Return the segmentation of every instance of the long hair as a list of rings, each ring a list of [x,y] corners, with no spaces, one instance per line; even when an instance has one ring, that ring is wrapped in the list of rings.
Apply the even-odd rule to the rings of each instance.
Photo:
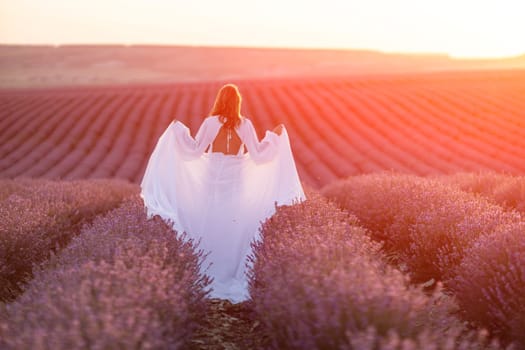
[[[225,84],[219,91],[217,95],[213,106],[210,112],[210,116],[219,116],[219,119],[226,128],[235,128],[241,123],[241,114],[240,114],[242,98],[236,85],[232,84]]]

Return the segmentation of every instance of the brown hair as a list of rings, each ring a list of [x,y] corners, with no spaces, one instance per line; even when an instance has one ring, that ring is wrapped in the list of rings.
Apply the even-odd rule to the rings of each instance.
[[[241,120],[240,110],[241,108],[241,102],[242,98],[236,85],[232,84],[225,84],[219,91],[216,97],[213,107],[210,112],[210,116],[219,115],[219,120],[223,123],[225,127],[234,128],[240,124]]]

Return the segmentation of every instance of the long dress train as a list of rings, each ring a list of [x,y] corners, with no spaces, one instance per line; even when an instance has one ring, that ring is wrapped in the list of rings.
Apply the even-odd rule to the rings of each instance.
[[[239,302],[249,298],[246,271],[246,258],[251,252],[250,242],[259,238],[260,224],[274,213],[276,205],[289,205],[306,199],[295,165],[287,132],[284,126],[281,135],[268,131],[259,143],[252,122],[244,117],[237,131],[242,143],[238,155],[228,155],[218,152],[212,152],[212,143],[222,125],[217,116],[205,118],[194,139],[188,129],[182,122],[171,123],[160,137],[149,159],[141,184],[141,195],[149,218],[158,214],[179,233],[186,232],[188,236],[200,242],[200,247],[208,254],[202,265],[202,272],[213,278],[209,296]],[[243,154],[244,145],[248,152]]]

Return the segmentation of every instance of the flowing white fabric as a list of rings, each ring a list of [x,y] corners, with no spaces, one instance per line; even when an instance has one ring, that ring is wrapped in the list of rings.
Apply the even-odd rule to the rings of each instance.
[[[274,213],[276,205],[289,205],[306,199],[295,165],[287,132],[284,126],[281,135],[268,131],[259,143],[252,122],[245,117],[236,131],[248,152],[244,154],[242,145],[238,155],[226,155],[222,153],[205,151],[212,143],[222,125],[217,116],[205,118],[194,139],[188,129],[182,122],[171,123],[160,137],[149,159],[141,185],[141,196],[144,201],[148,218],[158,215],[170,224],[179,233],[186,232],[188,236],[200,242],[199,247],[208,254],[202,265],[202,272],[213,278],[210,297],[228,299],[234,303],[249,299],[248,283],[246,275],[247,257],[251,251],[250,241],[260,239],[259,229],[262,222]]]

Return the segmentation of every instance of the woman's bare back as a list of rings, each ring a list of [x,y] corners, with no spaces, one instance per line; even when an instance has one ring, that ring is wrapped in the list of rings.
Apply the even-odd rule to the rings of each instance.
[[[241,146],[242,142],[235,130],[231,130],[229,133],[227,128],[222,125],[215,139],[212,144],[212,152],[219,152],[230,155],[234,155],[238,154]],[[228,143],[228,134],[230,134],[231,137]]]

